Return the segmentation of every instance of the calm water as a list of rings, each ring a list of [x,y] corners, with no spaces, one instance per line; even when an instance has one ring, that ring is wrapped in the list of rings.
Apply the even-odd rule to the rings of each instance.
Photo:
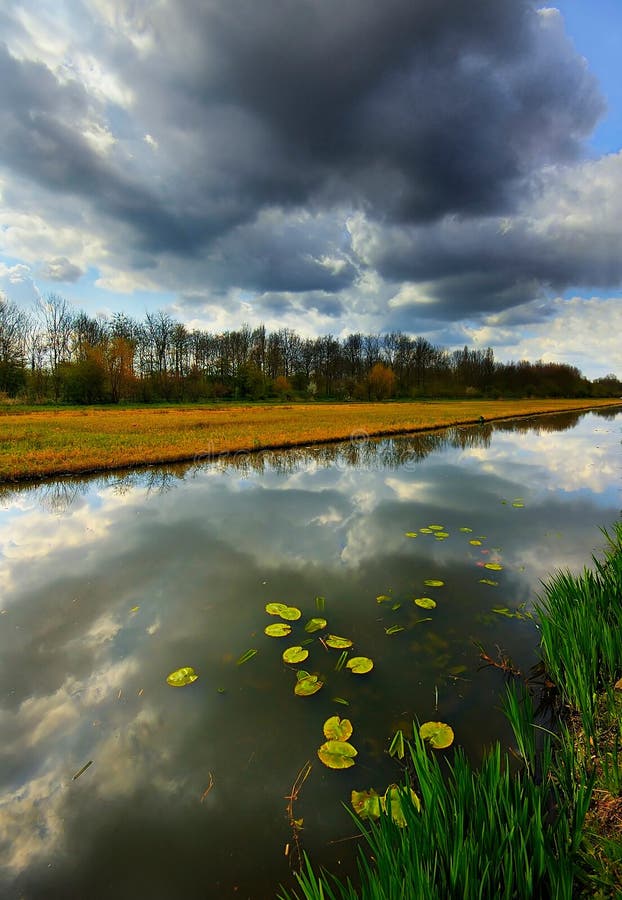
[[[395,728],[431,718],[449,722],[474,761],[493,738],[510,739],[498,706],[504,683],[502,672],[480,668],[476,641],[496,657],[498,646],[525,670],[534,663],[537,634],[532,622],[492,612],[493,608],[529,609],[547,573],[561,566],[578,572],[605,543],[600,530],[619,518],[622,505],[622,412],[550,417],[412,438],[372,441],[93,479],[52,482],[0,494],[0,719],[1,723],[0,894],[8,898],[268,898],[291,877],[285,846],[292,841],[285,800],[302,765],[314,763],[293,810],[304,822],[302,845],[318,861],[345,872],[355,849],[354,828],[342,806],[353,788],[382,790],[402,774],[385,752]],[[354,639],[355,653],[372,657],[376,667],[364,677],[333,669],[340,653],[315,642],[303,667],[325,677],[325,687],[312,698],[294,697],[295,671],[281,662],[281,651],[307,637],[301,626],[315,613],[317,595],[324,596],[328,631]],[[358,758],[352,770],[331,772],[316,759],[324,720],[335,713],[352,719]],[[296,605],[304,611],[290,638],[270,639],[262,630],[276,620],[263,611],[270,600]],[[166,674],[185,665],[195,667],[200,679],[182,689],[166,685]],[[450,537],[404,534],[438,524]],[[428,613],[411,601],[431,595],[438,605]],[[242,666],[235,662],[250,647],[259,652]],[[424,587],[430,577],[444,581],[443,587]],[[501,571],[484,569],[486,562],[499,562]],[[387,635],[392,624],[405,630]]]

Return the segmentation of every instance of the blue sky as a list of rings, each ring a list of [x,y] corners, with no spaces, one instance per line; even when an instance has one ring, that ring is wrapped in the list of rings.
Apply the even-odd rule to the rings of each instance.
[[[590,378],[622,370],[622,77],[622,9],[616,0],[563,0],[547,8],[527,0],[386,0],[337,5],[331,0],[211,0],[115,0],[6,0],[0,18],[5,45],[0,45],[0,291],[27,308],[52,291],[93,315],[123,310],[140,319],[147,310],[164,309],[189,326],[219,331],[262,322],[270,329],[288,326],[305,335],[404,330],[447,347],[491,345],[498,359],[538,358],[575,364]]]
[[[567,32],[578,50],[588,61],[590,67],[597,77],[607,103],[607,110],[589,142],[594,151],[598,155],[617,152],[622,146],[622,28],[622,5],[616,0],[597,0],[593,3],[582,0],[560,0],[555,4],[563,16]]]

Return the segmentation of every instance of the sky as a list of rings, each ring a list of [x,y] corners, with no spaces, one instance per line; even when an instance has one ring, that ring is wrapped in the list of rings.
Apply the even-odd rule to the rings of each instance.
[[[550,6],[516,0],[215,0],[2,0],[0,27],[0,292],[26,308],[53,292],[93,315],[124,311],[138,318],[160,308],[188,326],[218,331],[263,323],[270,330],[288,326],[305,336],[400,330],[447,347],[493,348],[497,359],[539,359],[576,365],[590,379],[622,371],[622,6],[618,0],[561,0]]]

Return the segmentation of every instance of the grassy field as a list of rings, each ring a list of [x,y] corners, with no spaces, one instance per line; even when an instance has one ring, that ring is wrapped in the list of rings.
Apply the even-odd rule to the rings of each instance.
[[[30,409],[6,407],[0,414],[0,480],[5,481],[185,460],[227,453],[302,445],[349,438],[353,436],[403,433],[477,422],[481,415],[487,420],[612,405],[612,400],[529,400],[417,402],[281,404],[277,405],[206,405],[128,408],[106,407],[102,408]]]

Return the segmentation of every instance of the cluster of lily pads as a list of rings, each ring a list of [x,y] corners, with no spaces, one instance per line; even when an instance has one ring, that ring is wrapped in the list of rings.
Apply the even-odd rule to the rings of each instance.
[[[412,539],[424,535],[431,535],[438,541],[446,540],[450,535],[443,525],[433,524],[420,528],[416,531],[405,532],[405,536]],[[520,609],[514,612],[504,606],[496,606],[490,611],[511,618],[525,619],[530,617]],[[505,568],[498,558],[491,561],[480,561],[476,564],[489,572],[496,573],[500,572]],[[481,554],[486,555],[491,551],[483,546],[487,539],[484,535],[468,537],[468,543],[473,547],[482,547]],[[435,603],[428,598],[419,598],[414,601],[417,605],[427,609],[434,608]],[[490,577],[483,577],[479,579],[479,583],[498,588],[500,582]],[[510,504],[516,508],[523,508],[525,504],[523,498],[515,498]],[[462,534],[473,535],[473,529],[464,525],[458,529]],[[390,600],[390,597],[380,596],[377,600]],[[506,505],[511,501],[501,500],[502,504]],[[499,554],[499,548],[491,548]],[[430,580],[425,584],[432,584]]]
[[[371,658],[363,656],[353,656],[348,658],[350,650],[353,646],[353,640],[330,633],[319,638],[325,649],[331,648],[342,651],[334,668],[338,671],[345,667],[355,674],[365,674],[371,671],[374,664]],[[288,637],[292,631],[291,623],[301,619],[302,611],[296,607],[276,602],[271,602],[265,605],[265,613],[285,620],[265,627],[264,634],[274,638]],[[300,668],[296,672],[296,681],[293,692],[298,696],[310,696],[318,692],[325,685],[319,675]],[[305,661],[309,656],[308,645],[313,643],[315,638],[307,637],[298,644],[288,647],[282,654],[283,662],[289,665],[296,665]],[[304,626],[304,632],[309,635],[326,630],[328,621],[320,615],[309,619]],[[316,605],[319,612],[324,610],[324,598],[316,597]],[[334,698],[335,702],[339,702],[347,705],[347,701],[342,698]]]

